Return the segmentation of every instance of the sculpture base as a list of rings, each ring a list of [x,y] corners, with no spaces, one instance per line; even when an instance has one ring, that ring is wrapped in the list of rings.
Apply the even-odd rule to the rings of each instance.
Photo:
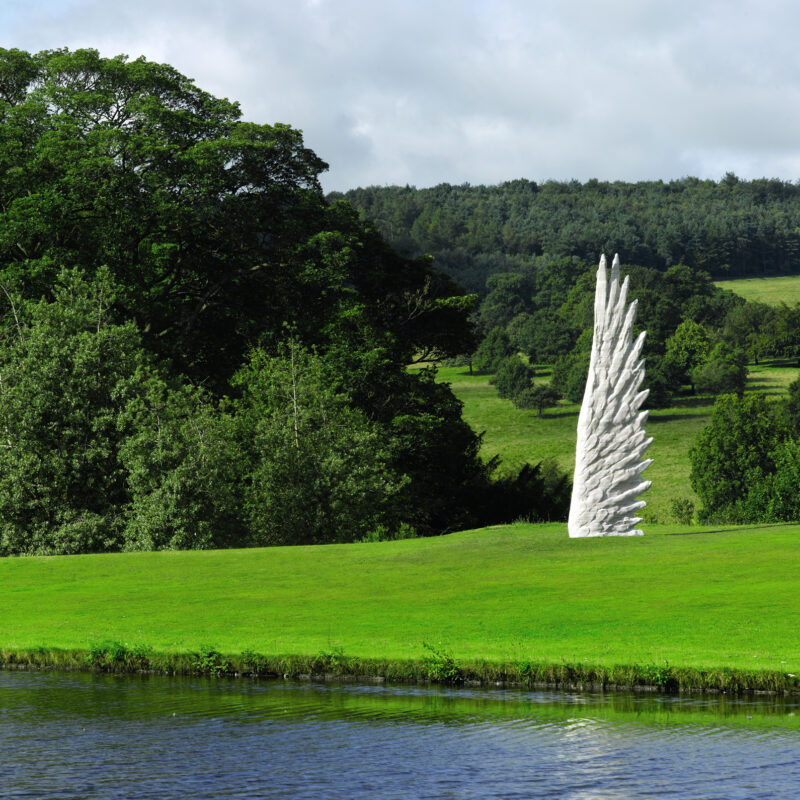
[[[623,532],[591,531],[577,531],[569,530],[569,538],[588,538],[611,537],[615,536],[619,537],[642,536],[644,535],[643,531],[638,529]]]

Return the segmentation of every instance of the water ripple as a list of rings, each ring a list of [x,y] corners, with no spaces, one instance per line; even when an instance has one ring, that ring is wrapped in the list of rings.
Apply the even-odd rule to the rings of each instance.
[[[238,800],[242,798],[367,798],[381,800],[416,798],[566,798],[573,800],[672,798],[712,799],[796,798],[800,793],[800,739],[795,702],[771,698],[733,702],[728,698],[690,698],[358,685],[235,681],[175,678],[0,673],[0,795],[3,799],[42,798],[57,800],[185,798]]]

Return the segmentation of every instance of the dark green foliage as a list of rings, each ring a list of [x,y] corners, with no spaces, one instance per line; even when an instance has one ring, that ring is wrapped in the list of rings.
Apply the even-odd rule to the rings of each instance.
[[[676,329],[674,333],[666,342],[665,354],[661,365],[673,386],[678,387],[683,384],[690,383],[694,394],[694,370],[707,359],[711,347],[709,334],[703,326],[691,320],[684,320]]]
[[[785,415],[791,434],[793,438],[800,438],[800,378],[790,384],[788,388],[788,397],[785,403]]]
[[[661,408],[668,407],[678,389],[665,372],[663,365],[663,358],[656,355],[650,355],[646,360],[645,378],[642,386],[649,391],[645,404],[647,408]]]
[[[744,391],[747,377],[746,358],[744,352],[740,349],[735,349],[723,342],[719,342],[710,352],[705,359],[691,370],[690,377],[698,392],[715,394],[734,393],[741,395]]]
[[[124,549],[203,549],[247,545],[252,541],[243,516],[241,488],[247,471],[241,440],[241,426],[231,413],[220,409],[211,397],[195,387],[183,386],[171,390],[163,378],[152,373],[133,377],[139,384],[139,393],[128,402],[120,416],[120,424],[129,434],[120,446],[119,457],[126,474],[130,502],[124,534]]]
[[[532,314],[520,314],[509,323],[507,331],[513,346],[518,350],[528,355],[531,363],[553,364],[559,356],[567,352],[574,346],[579,330],[571,326],[560,313],[547,309],[538,309]]]
[[[593,329],[586,329],[580,336],[572,350],[566,355],[559,358],[554,367],[551,382],[552,386],[572,403],[582,403],[587,378],[591,353]]]
[[[12,306],[6,320],[4,345],[0,350],[0,427],[3,441],[0,450],[0,553],[73,553],[119,549],[123,539],[124,507],[128,499],[125,473],[117,452],[124,435],[118,424],[120,409],[140,392],[133,377],[147,366],[148,358],[134,323],[115,324],[110,312],[115,290],[106,271],[100,270],[95,281],[88,281],[77,271],[63,272],[53,290],[54,302],[37,302],[7,299]]]
[[[539,383],[524,390],[512,398],[515,406],[522,409],[535,409],[540,417],[543,416],[544,409],[556,405],[562,395],[551,384],[543,383]]]
[[[496,386],[499,397],[506,399],[514,399],[530,388],[533,375],[533,370],[520,359],[518,355],[511,355],[501,362],[494,376],[490,379],[490,383]]]
[[[769,349],[775,354],[787,358],[794,358],[800,365],[800,303],[793,306],[782,304],[774,310],[772,334]]]
[[[762,355],[772,352],[777,349],[775,343],[776,311],[766,304],[755,302],[747,302],[731,309],[725,317],[722,335],[725,341],[732,345],[745,351],[757,366]]]
[[[474,371],[480,373],[494,373],[506,359],[514,354],[514,350],[507,332],[501,327],[493,327],[479,345],[473,357],[472,364]]]
[[[753,394],[740,397],[728,394],[720,396],[715,403],[710,424],[702,430],[690,452],[692,487],[704,504],[699,519],[740,519],[751,489],[763,484],[764,480],[776,471],[776,451],[788,433],[787,425],[775,404],[770,404],[763,395]]]
[[[495,479],[484,496],[483,517],[482,524],[489,524],[488,520],[511,523],[522,519],[533,522],[565,521],[568,514],[572,488],[570,477],[558,467],[555,461],[546,460],[536,465],[524,464],[518,471],[509,473]]]
[[[490,331],[495,328],[505,328],[516,315],[525,311],[535,290],[535,284],[530,273],[499,273],[490,276],[486,284],[489,294],[481,305],[479,315],[481,326],[485,331]]]
[[[774,461],[774,471],[760,476],[754,480],[748,488],[748,493],[741,499],[738,509],[738,519],[744,522],[780,522],[800,520],[800,494],[797,489],[800,484],[800,443],[795,439],[781,442],[772,453]]]
[[[685,525],[691,525],[694,516],[695,508],[694,503],[688,498],[674,498],[670,504],[670,512],[673,518],[678,524]]]
[[[4,307],[0,418],[8,440],[0,456],[0,552],[79,552],[121,548],[216,547],[268,542],[353,540],[382,531],[388,536],[413,529],[430,535],[468,524],[478,516],[472,498],[489,484],[488,472],[478,457],[479,439],[461,418],[461,407],[447,386],[435,384],[430,373],[408,374],[408,363],[474,352],[477,342],[470,319],[475,301],[424,258],[402,258],[344,202],[326,202],[317,177],[326,166],[289,126],[243,123],[238,105],[213,97],[168,65],[101,57],[95,50],[27,52],[0,49],[0,281],[9,303]],[[55,281],[62,267],[83,269],[85,287],[67,291]],[[304,374],[293,373],[283,346],[291,338]],[[287,417],[286,379],[304,391]]]
[[[236,382],[242,393],[239,411],[240,423],[248,435],[245,444],[251,465],[245,486],[244,503],[248,526],[254,545],[311,544],[359,540],[380,525],[393,529],[399,524],[396,496],[408,479],[395,473],[390,465],[391,454],[380,429],[353,405],[324,361],[292,341],[275,356],[268,356],[263,350],[254,351],[247,366],[238,374]]]
[[[384,415],[380,419],[381,429],[389,444],[392,470],[398,475],[407,476],[408,482],[400,488],[397,498],[403,509],[403,520],[423,535],[475,526],[482,512],[478,499],[490,484],[490,469],[479,458],[480,438],[476,436],[461,416],[462,405],[445,384],[436,383],[434,370],[425,370],[414,376],[405,373],[400,376],[398,391],[387,399]],[[384,390],[391,390],[391,384],[384,384]]]
[[[412,252],[432,252],[441,268],[475,291],[481,291],[489,274],[522,270],[543,253],[574,256],[587,263],[595,264],[600,253],[620,253],[625,261],[664,271],[677,264],[711,273],[716,278],[740,275],[800,272],[800,256],[795,233],[800,224],[800,187],[791,182],[772,179],[717,181],[686,177],[679,180],[630,183],[597,181],[575,182],[513,180],[496,186],[442,185],[424,189],[405,187],[371,187],[349,191],[344,196],[368,219],[374,220],[388,240]],[[698,305],[691,309],[691,318],[706,325],[705,311]]]
[[[249,338],[280,321],[301,298],[318,322],[331,312],[313,299],[326,290],[333,290],[349,244],[346,237],[319,239],[328,228],[317,176],[326,165],[303,145],[300,133],[285,125],[261,126],[242,122],[237,104],[208,95],[173,68],[141,59],[101,58],[95,50],[47,51],[32,56],[0,49],[2,72],[13,75],[18,88],[10,102],[0,102],[0,263],[3,282],[34,297],[48,292],[60,266],[80,266],[92,272],[105,263],[122,289],[118,298],[125,317],[133,317],[147,333],[147,345],[172,359],[199,378],[217,380],[237,367]],[[317,269],[314,258],[328,261],[324,270]]]

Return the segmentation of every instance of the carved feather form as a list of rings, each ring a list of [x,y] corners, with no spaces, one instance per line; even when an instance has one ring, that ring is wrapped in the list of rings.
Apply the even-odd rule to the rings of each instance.
[[[604,254],[598,267],[594,316],[594,332],[588,377],[579,419],[573,491],[568,525],[570,537],[644,535],[634,527],[642,519],[632,515],[647,504],[636,498],[650,487],[651,481],[642,480],[641,473],[652,463],[652,459],[641,460],[652,439],[645,436],[644,426],[649,412],[639,410],[649,391],[639,389],[644,376],[644,360],[640,356],[645,337],[644,331],[633,341],[632,330],[636,315],[636,300],[627,306],[628,278],[620,285],[618,256],[614,257],[609,281]]]

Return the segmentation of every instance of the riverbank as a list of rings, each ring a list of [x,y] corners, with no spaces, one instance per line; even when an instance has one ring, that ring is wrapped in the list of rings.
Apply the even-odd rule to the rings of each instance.
[[[578,664],[458,662],[448,653],[431,649],[428,656],[419,660],[396,661],[347,657],[340,651],[322,652],[312,656],[268,656],[252,652],[227,655],[208,647],[189,653],[156,653],[144,647],[129,648],[119,642],[109,642],[86,649],[64,650],[41,648],[19,651],[0,649],[0,670],[52,670],[128,674],[196,675],[216,677],[333,681],[383,682],[464,686],[522,687],[533,689],[612,691],[651,691],[681,693],[762,694],[800,695],[800,678],[780,671],[750,671],[728,668],[704,669],[658,665],[615,665],[609,666]]]
[[[532,525],[521,523],[427,539],[363,544],[247,550],[166,552],[0,559],[0,660],[5,665],[122,670],[356,676],[396,681],[449,679],[471,681],[568,686],[651,686],[674,689],[728,691],[798,691],[800,645],[796,633],[800,610],[797,576],[800,572],[800,525],[695,528],[647,525],[645,537],[569,540],[563,524]]]

